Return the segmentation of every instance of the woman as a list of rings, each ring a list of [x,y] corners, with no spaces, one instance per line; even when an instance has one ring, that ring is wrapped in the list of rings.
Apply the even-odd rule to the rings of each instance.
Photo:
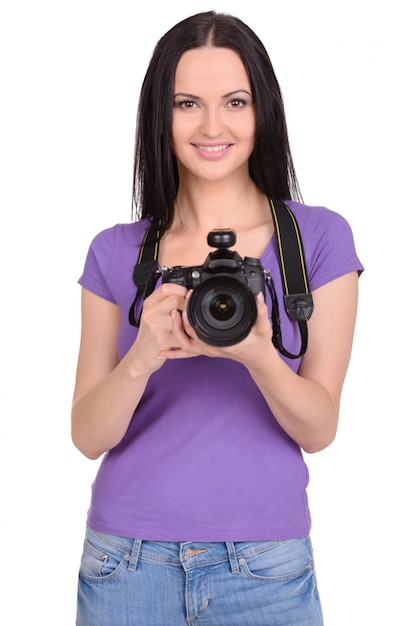
[[[302,205],[289,147],[281,93],[266,50],[255,34],[236,17],[210,12],[194,15],[173,27],[157,44],[143,83],[138,112],[133,196],[138,210],[135,221],[100,232],[91,244],[82,278],[82,331],[72,414],[72,441],[87,458],[104,457],[93,487],[79,581],[77,624],[83,626],[204,624],[214,626],[319,625],[323,623],[310,542],[310,517],[306,494],[308,475],[302,454],[320,451],[332,442],[336,434],[341,392],[350,356],[356,315],[358,274],[363,270],[356,254],[350,227],[343,217],[327,209]],[[186,309],[194,291],[182,283],[158,281],[153,291],[137,303],[138,328],[128,320],[137,289],[132,276],[147,226],[158,226],[158,267],[200,267],[211,251],[206,238],[211,230],[233,228],[240,257],[260,259],[275,281],[281,315],[281,329],[286,347],[297,355],[300,345],[298,326],[284,312],[271,203],[285,201],[297,220],[305,249],[307,270],[314,302],[307,349],[301,359],[284,357],[272,343],[271,300],[261,289],[254,295],[256,317],[244,339],[222,347],[200,339]]]

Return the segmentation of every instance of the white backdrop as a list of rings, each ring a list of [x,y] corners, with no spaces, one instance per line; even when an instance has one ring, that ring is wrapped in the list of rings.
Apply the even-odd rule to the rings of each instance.
[[[192,13],[213,8],[238,15],[255,30],[268,48],[283,91],[293,154],[305,201],[330,207],[346,216],[354,231],[358,252],[367,269],[360,281],[360,304],[354,350],[344,393],[338,437],[329,449],[307,458],[311,475],[310,496],[317,570],[327,626],[413,624],[417,617],[415,594],[416,532],[415,396],[417,371],[415,249],[417,112],[415,32],[412,1],[360,0],[337,2],[330,0],[196,2],[185,0],[165,5],[128,0],[36,0],[3,0],[0,11],[1,105],[0,130],[1,284],[1,475],[3,556],[0,622],[9,626],[37,623],[47,626],[74,625],[76,582],[90,488],[98,463],[85,460],[70,441],[70,409],[80,329],[78,280],[90,239],[102,228],[130,219],[130,191],[136,107],[141,82],[156,40],[176,22]]]

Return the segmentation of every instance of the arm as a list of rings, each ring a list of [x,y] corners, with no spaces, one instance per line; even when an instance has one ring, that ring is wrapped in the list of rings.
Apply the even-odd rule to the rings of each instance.
[[[175,342],[171,333],[170,311],[174,309],[183,310],[186,289],[177,285],[165,285],[148,297],[144,304],[140,327],[135,342],[123,359],[119,361],[117,350],[117,342],[120,323],[120,311],[116,305],[84,289],[82,291],[82,324],[80,345],[72,410],[72,438],[76,447],[88,458],[95,459],[119,443],[125,434],[137,405],[141,398],[151,374],[165,362],[157,357],[161,350],[175,347]]]
[[[178,313],[173,312],[173,325],[176,329],[178,343],[183,348],[173,353],[163,353],[164,358],[181,358],[191,352],[200,352],[208,356],[230,358],[240,362],[247,368],[280,425],[306,452],[316,452],[328,446],[334,439],[337,428],[341,392],[351,353],[358,298],[358,272],[351,272],[327,284],[313,292],[314,304],[314,313],[308,324],[309,337],[307,350],[302,359],[298,374],[294,373],[277,353],[271,341],[271,327],[266,304],[262,296],[258,295],[258,318],[249,336],[237,345],[224,348],[214,348],[199,341],[183,314],[183,321]]]
[[[299,371],[297,375],[280,359],[275,358],[272,350],[263,358],[256,359],[247,367],[276,418],[287,433],[307,452],[316,452],[328,446],[334,439],[337,429],[341,394],[351,352],[357,307],[358,291],[358,272],[352,272],[325,285],[314,292],[314,313],[308,324],[309,337],[307,351],[303,357]]]

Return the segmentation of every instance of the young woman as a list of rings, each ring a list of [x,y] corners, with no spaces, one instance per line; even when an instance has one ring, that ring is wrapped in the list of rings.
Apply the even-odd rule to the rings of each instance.
[[[133,192],[138,219],[100,232],[91,243],[82,277],[82,333],[72,412],[72,441],[90,459],[104,455],[93,488],[79,578],[77,625],[82,626],[176,626],[186,624],[213,626],[318,626],[323,623],[310,541],[310,517],[306,494],[308,474],[302,454],[320,451],[332,442],[336,434],[341,391],[350,356],[356,315],[358,274],[362,271],[347,220],[329,209],[302,204],[289,148],[281,91],[265,49],[253,31],[235,17],[207,11],[178,23],[158,42],[145,77],[139,102]],[[187,310],[194,291],[186,281],[157,281],[154,290],[135,304],[139,327],[131,323],[130,312],[137,290],[132,274],[147,229],[151,224],[158,237],[158,268],[182,266],[180,277],[203,264],[211,251],[206,235],[214,229],[234,229],[239,257],[259,259],[274,279],[281,316],[281,330],[285,347],[297,355],[300,348],[299,326],[285,314],[271,205],[285,201],[300,229],[314,309],[309,322],[308,348],[301,358],[284,357],[272,342],[272,303],[268,291],[257,290],[252,297],[257,315],[244,336],[230,346],[202,339]]]

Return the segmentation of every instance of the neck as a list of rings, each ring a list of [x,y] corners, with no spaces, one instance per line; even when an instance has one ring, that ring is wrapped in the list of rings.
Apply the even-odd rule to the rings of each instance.
[[[238,185],[207,184],[196,186],[185,186],[180,184],[175,205],[175,215],[172,229],[188,230],[192,231],[196,230],[206,232],[214,228],[224,228],[241,226],[250,228],[260,217],[260,207],[265,207],[262,213],[270,211],[265,196],[256,186],[250,178],[247,183],[242,183]]]

